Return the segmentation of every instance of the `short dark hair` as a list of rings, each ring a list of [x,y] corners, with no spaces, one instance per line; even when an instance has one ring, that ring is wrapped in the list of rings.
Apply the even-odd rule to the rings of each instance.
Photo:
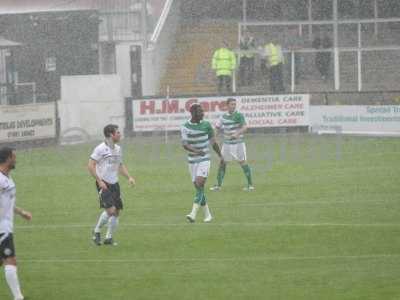
[[[236,102],[236,99],[234,98],[228,98],[226,102],[227,102],[228,105],[230,102]]]
[[[4,147],[0,148],[0,164],[2,164],[6,162],[12,155],[13,151],[15,151],[15,149],[11,147]]]
[[[103,132],[105,137],[107,138],[111,136],[113,134],[118,130],[118,125],[113,124],[109,124],[105,126]]]
[[[198,103],[194,103],[191,105],[189,110],[192,115],[193,115],[193,114],[195,110],[196,109],[200,107],[201,109],[201,105]]]

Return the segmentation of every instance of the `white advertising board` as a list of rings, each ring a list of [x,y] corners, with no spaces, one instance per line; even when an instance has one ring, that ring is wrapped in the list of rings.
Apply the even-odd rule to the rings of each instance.
[[[310,124],[312,131],[320,133],[338,133],[378,135],[400,135],[400,106],[382,105],[384,106],[310,106]]]
[[[200,97],[196,98],[149,99],[133,100],[133,131],[179,130],[181,125],[190,118],[189,109],[193,103],[201,103],[205,112],[205,119],[213,123],[227,110],[226,105],[226,97]],[[237,100],[237,110],[243,113],[249,128],[262,127],[282,127],[305,126],[309,126],[309,95],[261,95],[257,96],[238,96],[234,98]]]
[[[56,136],[56,120],[54,103],[46,104],[14,105],[0,105],[0,142],[5,143],[19,141],[53,138]]]

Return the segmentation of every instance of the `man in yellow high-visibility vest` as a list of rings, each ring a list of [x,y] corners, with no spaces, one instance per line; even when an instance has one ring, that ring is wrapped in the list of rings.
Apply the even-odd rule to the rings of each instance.
[[[234,52],[229,49],[226,42],[224,41],[221,48],[217,49],[214,53],[212,60],[212,69],[215,70],[218,81],[218,93],[223,94],[225,88],[226,93],[232,93],[232,79],[233,73],[236,67],[236,58]]]
[[[267,58],[270,71],[270,89],[272,93],[283,93],[285,89],[284,90],[283,77],[283,70],[284,58],[282,48],[280,44],[274,41],[266,44],[264,48],[265,54]]]

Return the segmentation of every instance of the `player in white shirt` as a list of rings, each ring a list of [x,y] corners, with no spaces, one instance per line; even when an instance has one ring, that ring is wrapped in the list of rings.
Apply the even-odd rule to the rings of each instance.
[[[115,245],[112,236],[118,224],[118,218],[123,205],[120,193],[120,187],[118,181],[118,175],[119,173],[126,177],[131,186],[135,185],[135,179],[129,173],[125,165],[123,164],[121,147],[117,143],[121,140],[121,135],[117,125],[111,124],[105,126],[103,132],[105,137],[105,141],[97,146],[93,151],[90,157],[88,165],[89,172],[96,180],[96,186],[99,193],[100,207],[104,209],[98,220],[94,230],[93,240],[96,245],[101,245],[101,228],[108,223],[108,229],[103,244],[108,245]]]
[[[0,254],[1,262],[4,266],[5,276],[8,285],[12,293],[14,300],[23,300],[24,298],[21,292],[17,271],[17,265],[14,242],[13,241],[13,232],[14,212],[27,220],[33,219],[31,213],[15,206],[16,198],[16,189],[15,184],[10,175],[11,170],[15,169],[16,161],[16,154],[14,149],[7,147],[0,148]]]

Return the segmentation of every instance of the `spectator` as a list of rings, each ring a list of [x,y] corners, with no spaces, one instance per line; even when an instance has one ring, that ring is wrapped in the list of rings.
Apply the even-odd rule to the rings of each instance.
[[[280,93],[284,92],[283,73],[283,68],[284,60],[282,48],[276,39],[268,43],[264,47],[264,55],[266,56],[270,72],[270,91],[275,94],[276,93]]]
[[[254,70],[255,56],[256,48],[255,41],[248,31],[245,31],[243,36],[241,38],[239,47],[241,52],[240,53],[240,61],[239,74],[240,86],[248,86],[252,84],[254,75]]]
[[[315,64],[323,80],[325,80],[328,78],[330,69],[331,61],[331,52],[324,51],[322,52],[317,52],[315,56]],[[313,48],[320,50],[328,49],[332,48],[332,42],[329,36],[325,33],[324,35],[322,31],[319,31],[319,32],[316,38],[314,39],[313,44]]]
[[[234,71],[236,67],[236,58],[234,52],[229,49],[228,48],[227,42],[223,41],[221,47],[214,52],[212,60],[212,69],[215,70],[218,81],[218,93],[223,94],[225,88],[226,93],[232,93],[232,76]]]

